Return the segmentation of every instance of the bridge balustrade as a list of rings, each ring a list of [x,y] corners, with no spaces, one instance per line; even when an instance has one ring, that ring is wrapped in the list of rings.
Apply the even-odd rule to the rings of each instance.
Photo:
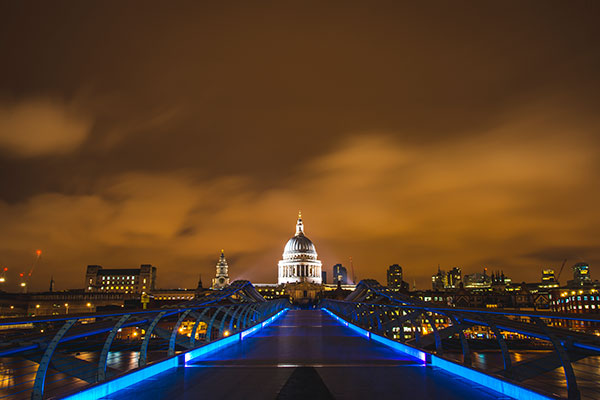
[[[248,281],[236,281],[226,288],[189,302],[174,307],[143,310],[125,310],[87,314],[0,319],[0,399],[32,399],[37,400],[64,395],[170,358],[184,351],[199,347],[241,331],[264,321],[283,309],[289,307],[289,301],[284,299],[266,301]]]
[[[574,314],[534,311],[460,308],[429,303],[380,285],[376,280],[366,280],[360,282],[356,289],[344,301],[327,299],[320,302],[322,307],[351,323],[380,335],[426,351],[473,369],[474,362],[472,346],[482,337],[495,340],[500,351],[503,365],[501,369],[487,372],[520,383],[559,368],[563,369],[568,400],[579,400],[581,396],[573,363],[587,357],[600,355],[600,316],[592,314]],[[508,337],[526,339],[534,348],[545,350],[540,357],[517,362],[519,357],[514,356],[508,343]],[[586,372],[586,385],[593,385],[592,391],[600,392],[600,375]],[[460,346],[461,356],[457,359],[454,353],[448,352],[457,342]]]

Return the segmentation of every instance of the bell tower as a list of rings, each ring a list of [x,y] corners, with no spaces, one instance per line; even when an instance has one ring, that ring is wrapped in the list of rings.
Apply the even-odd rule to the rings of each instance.
[[[219,260],[216,265],[216,277],[212,280],[212,284],[211,289],[221,289],[226,286],[229,285],[230,281],[228,274],[228,265],[224,254],[224,250],[222,248],[221,253]]]

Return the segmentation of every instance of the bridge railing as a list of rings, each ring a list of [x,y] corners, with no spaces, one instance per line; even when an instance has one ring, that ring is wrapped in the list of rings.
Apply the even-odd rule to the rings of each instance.
[[[198,301],[182,304],[176,307],[145,310],[125,310],[87,314],[0,319],[0,399],[40,399],[59,396],[111,378],[174,356],[180,352],[195,348],[246,329],[267,319],[290,305],[286,299],[267,301],[261,298],[237,293],[226,304],[213,302],[214,296],[207,302]]]
[[[345,301],[323,300],[321,306],[350,322],[379,335],[419,348],[471,368],[481,366],[473,356],[472,347],[487,338],[496,342],[502,358],[502,367],[492,373],[508,380],[519,382],[532,379],[542,374],[562,368],[566,385],[566,397],[571,400],[582,398],[572,363],[587,357],[600,356],[600,314],[572,314],[534,311],[476,309],[441,306],[416,299],[381,286],[375,281],[363,281]],[[511,345],[519,340],[542,351],[541,356],[533,359],[520,360],[518,349],[512,350]],[[586,380],[586,390],[600,394],[600,374],[587,370],[580,380]],[[450,351],[458,345],[462,356]]]

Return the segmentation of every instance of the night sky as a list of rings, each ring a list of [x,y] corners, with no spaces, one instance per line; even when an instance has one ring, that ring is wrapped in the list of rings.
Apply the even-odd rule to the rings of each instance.
[[[539,281],[542,267],[589,261],[593,280],[600,276],[600,1],[497,1],[349,2],[345,1],[221,2],[76,1],[28,2],[0,0],[0,264],[9,268],[7,289],[16,289],[17,273],[31,269],[36,249],[44,250],[29,287],[44,291],[52,274],[58,289],[83,287],[86,264],[131,268],[146,262],[157,266],[159,287],[194,287],[200,272],[208,285],[221,248],[225,248],[232,278],[274,283],[284,244],[294,234],[296,214],[301,208],[307,234],[314,242],[326,270],[352,256],[358,278],[374,278],[384,283],[387,265],[402,264],[406,280],[426,288],[439,263],[444,270],[458,265],[467,273],[501,269],[515,281]]]

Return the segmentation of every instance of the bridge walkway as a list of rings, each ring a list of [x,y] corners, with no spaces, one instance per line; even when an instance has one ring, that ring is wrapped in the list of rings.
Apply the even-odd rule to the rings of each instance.
[[[110,399],[119,399],[153,400],[158,399],[181,400],[204,398],[217,399],[370,399],[435,399],[458,400],[481,399],[486,400],[507,398],[495,392],[433,367],[423,365],[420,360],[414,359],[378,343],[371,341],[339,323],[321,310],[291,310],[271,325],[234,345],[209,355],[187,366],[181,366],[140,382],[105,398]]]

